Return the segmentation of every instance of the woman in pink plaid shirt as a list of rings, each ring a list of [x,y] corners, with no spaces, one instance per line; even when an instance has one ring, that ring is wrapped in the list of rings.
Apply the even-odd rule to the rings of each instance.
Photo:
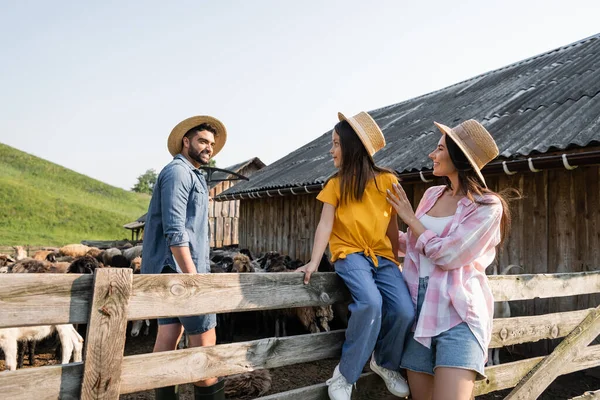
[[[497,247],[502,241],[510,226],[509,210],[503,197],[487,188],[481,169],[498,155],[498,148],[488,131],[475,120],[468,120],[453,128],[435,123],[443,134],[436,148],[429,156],[433,161],[433,175],[445,178],[446,185],[432,187],[427,189],[415,213],[401,185],[394,185],[394,193],[388,190],[388,199],[400,217],[409,227],[406,233],[399,232],[399,247],[404,259],[403,274],[416,308],[416,321],[413,332],[407,339],[401,364],[407,371],[412,399],[471,399],[475,380],[485,379],[484,366],[490,341],[493,315],[493,298],[484,270],[494,261]]]

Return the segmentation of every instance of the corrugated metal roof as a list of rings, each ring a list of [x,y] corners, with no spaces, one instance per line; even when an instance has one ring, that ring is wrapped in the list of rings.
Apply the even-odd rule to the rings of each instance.
[[[452,127],[469,118],[477,119],[492,132],[500,150],[500,156],[509,159],[579,146],[583,147],[600,143],[600,45],[600,34],[589,38],[475,77],[440,90],[396,104],[369,112],[383,130],[388,145],[374,157],[378,165],[392,168],[401,173],[432,168],[427,153],[436,146],[440,134],[433,124],[434,120]],[[323,182],[335,171],[329,153],[331,130],[253,175],[251,181],[239,183],[223,194],[247,193],[260,190],[299,186]]]

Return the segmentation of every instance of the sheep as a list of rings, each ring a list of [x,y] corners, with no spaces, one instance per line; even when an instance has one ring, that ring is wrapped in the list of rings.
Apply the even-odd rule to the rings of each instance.
[[[98,268],[102,268],[105,266],[100,263],[92,256],[87,255],[85,256],[79,257],[72,262],[68,267],[66,272],[69,273],[86,274],[93,273]]]
[[[239,253],[233,257],[233,264],[231,272],[238,273],[248,273],[255,272],[254,266],[252,264],[250,258],[246,255]]]
[[[116,255],[111,258],[109,265],[112,267],[119,268],[129,268],[131,263],[132,262],[128,261],[126,257],[122,255]]]
[[[5,254],[0,254],[0,267],[5,267],[9,264],[11,264],[15,262],[16,261],[12,256]]]
[[[121,250],[120,250],[116,248],[110,248],[106,250],[105,250],[102,255],[102,260],[103,264],[108,266],[111,265],[112,259],[114,256],[118,255],[122,255]]]
[[[224,390],[226,398],[236,398],[243,399],[256,398],[264,395],[271,389],[272,379],[269,370],[258,370],[240,374],[228,376],[224,380],[225,389]]]
[[[142,245],[137,245],[137,246],[126,249],[122,251],[122,255],[130,262],[137,257],[140,257],[142,254]]]
[[[53,268],[53,264],[47,261],[43,261],[35,260],[30,258],[26,258],[16,262],[9,268],[9,272],[14,273],[48,273]]]
[[[102,256],[104,252],[104,251],[99,249],[95,247],[91,247],[90,250],[87,251],[86,255],[89,256],[96,258],[99,262],[102,262]]]
[[[150,328],[150,320],[146,319],[147,320],[138,320],[132,321],[131,329],[130,334],[131,337],[138,337],[142,329],[143,326],[144,328],[143,335],[146,336],[149,334]]]
[[[80,244],[70,244],[60,248],[59,251],[60,255],[64,256],[68,256],[77,257],[84,256],[91,249],[88,246]]]
[[[134,274],[138,274],[141,273],[141,268],[142,258],[139,256],[137,256],[131,261],[130,266],[133,271]]]
[[[57,252],[50,250],[39,250],[34,253],[33,258],[33,259],[38,260],[46,260],[52,262],[53,262],[56,257]]]
[[[75,362],[82,362],[83,339],[71,324],[65,325],[54,325],[31,327],[9,328],[0,329],[0,347],[4,352],[6,369],[10,371],[16,370],[17,366],[17,343],[20,341],[39,341],[49,336],[55,331],[57,332],[61,341],[62,353],[62,364],[68,364],[72,355]]]
[[[27,258],[28,258],[27,252],[25,250],[23,246],[13,246],[13,248],[15,251],[15,255],[14,259],[17,261]]]
[[[493,318],[510,318],[511,314],[510,306],[508,301],[503,301],[501,302],[494,302]],[[500,364],[499,356],[500,352],[500,348],[494,348],[489,351],[490,355],[486,364],[487,366],[498,365]],[[511,264],[506,267],[501,271],[501,275],[507,275],[512,268],[521,268],[520,266]],[[493,268],[493,275],[498,275],[498,268],[497,263],[494,263]]]

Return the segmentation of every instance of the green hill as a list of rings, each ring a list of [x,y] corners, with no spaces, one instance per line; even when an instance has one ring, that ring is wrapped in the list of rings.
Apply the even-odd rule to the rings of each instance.
[[[150,198],[148,195],[131,192],[112,186],[0,143],[0,245],[39,245],[56,246],[71,243],[78,243],[83,240],[112,240],[130,237],[130,233],[122,227],[125,223],[133,221],[146,212]]]

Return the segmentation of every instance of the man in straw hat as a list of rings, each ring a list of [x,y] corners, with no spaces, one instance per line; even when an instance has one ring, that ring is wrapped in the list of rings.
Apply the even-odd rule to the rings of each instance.
[[[207,182],[198,167],[209,164],[211,158],[222,149],[226,141],[226,129],[220,121],[210,116],[195,116],[181,122],[175,126],[168,138],[168,150],[175,157],[159,174],[148,210],[145,230],[141,272],[145,274],[176,273],[186,273],[190,274],[210,272],[208,212],[208,191]],[[153,352],[175,350],[184,330],[188,335],[190,347],[208,346],[216,344],[216,314],[158,319],[159,328]],[[223,381],[215,378],[194,383],[195,399],[224,399]],[[156,389],[156,400],[179,399],[178,387],[173,386]]]

